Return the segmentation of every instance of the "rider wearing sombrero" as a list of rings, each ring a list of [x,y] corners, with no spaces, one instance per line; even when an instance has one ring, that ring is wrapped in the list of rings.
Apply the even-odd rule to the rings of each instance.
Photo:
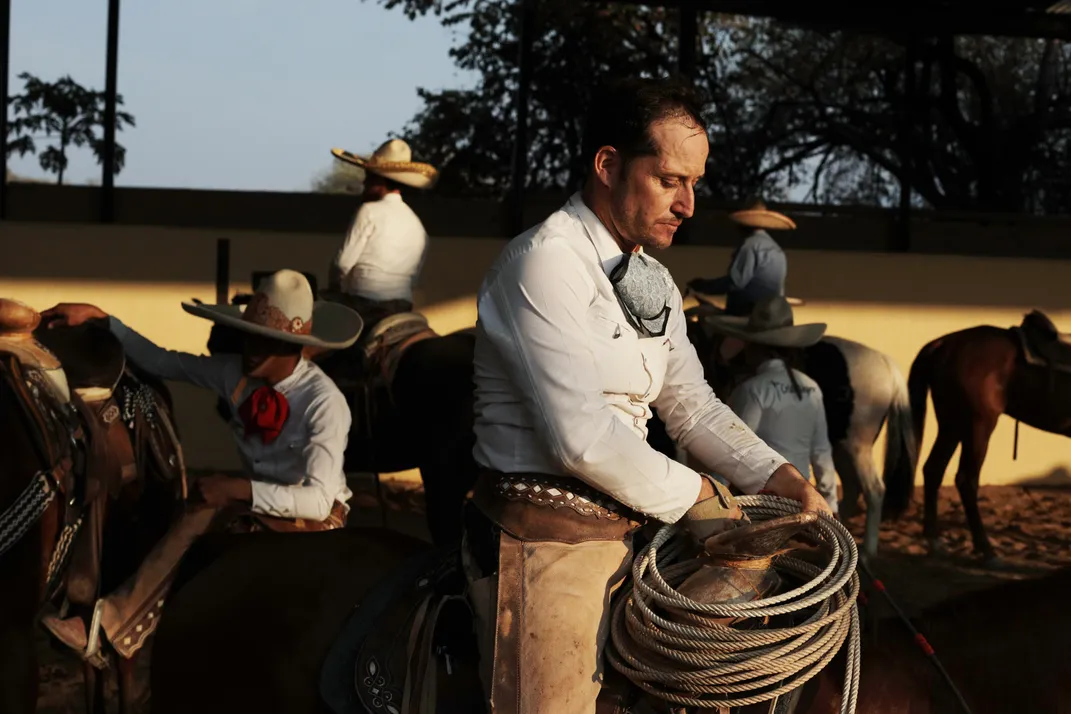
[[[218,475],[201,478],[194,483],[199,503],[190,503],[128,582],[97,602],[89,634],[80,618],[45,617],[43,623],[57,638],[99,664],[99,628],[122,657],[132,657],[155,628],[173,572],[192,541],[210,528],[240,522],[243,528],[283,530],[326,530],[344,526],[350,495],[343,468],[351,417],[345,397],[319,367],[302,356],[302,348],[343,349],[353,344],[362,331],[362,318],[344,305],[315,301],[308,280],[299,272],[284,269],[263,280],[247,307],[182,303],[185,311],[244,333],[243,354],[200,356],[163,349],[93,305],[61,303],[41,315],[52,325],[76,326],[90,320],[106,320],[110,330],[120,339],[129,358],[141,368],[159,378],[190,383],[213,391],[230,404],[232,432],[246,471],[240,478]]]
[[[742,240],[733,254],[727,275],[712,279],[697,278],[688,283],[688,288],[695,292],[710,295],[726,295],[725,312],[730,315],[745,316],[749,315],[753,306],[761,299],[770,295],[784,295],[787,270],[787,261],[784,252],[767,231],[774,230],[793,230],[797,227],[792,219],[778,212],[769,210],[761,200],[755,200],[744,209],[730,214],[728,218],[739,225]]]
[[[800,362],[801,350],[817,343],[827,330],[824,323],[795,324],[792,308],[783,296],[776,295],[760,299],[748,317],[708,315],[704,324],[715,332],[742,343],[743,360],[751,376],[733,389],[728,401],[729,406],[761,439],[787,459],[806,477],[813,471],[816,488],[826,500],[835,515],[838,510],[836,476],[829,439],[822,391],[815,381],[794,367]]]
[[[382,144],[370,157],[359,156],[340,149],[332,149],[332,155],[341,161],[360,167],[366,172],[361,205],[354,217],[343,245],[332,263],[327,298],[339,301],[357,311],[364,320],[367,335],[381,319],[393,314],[412,311],[413,305],[413,289],[424,262],[428,238],[425,228],[417,215],[403,200],[402,189],[431,189],[439,174],[432,165],[413,161],[410,146],[401,139],[392,139]]]

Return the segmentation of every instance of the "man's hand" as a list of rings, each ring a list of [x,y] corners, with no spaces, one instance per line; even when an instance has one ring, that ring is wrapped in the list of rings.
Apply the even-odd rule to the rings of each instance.
[[[252,494],[251,483],[248,479],[231,477],[219,474],[195,480],[195,488],[206,505],[213,507],[220,508],[238,503],[245,504],[252,504]]]
[[[804,511],[814,511],[832,516],[832,511],[829,505],[816,488],[807,481],[793,465],[786,463],[777,469],[769,479],[763,489],[776,495],[795,500],[801,502]]]
[[[71,303],[61,303],[41,313],[43,322],[50,328],[62,326],[76,327],[90,320],[108,318],[108,314],[97,307],[89,304]]]

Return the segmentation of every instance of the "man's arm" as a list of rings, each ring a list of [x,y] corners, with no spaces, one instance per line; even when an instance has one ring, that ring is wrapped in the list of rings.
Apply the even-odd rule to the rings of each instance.
[[[711,279],[696,279],[688,283],[688,287],[698,292],[713,296],[724,295],[733,290],[739,290],[746,286],[753,277],[757,261],[754,243],[749,238],[734,252],[727,275]]]
[[[498,352],[533,417],[535,429],[563,469],[636,510],[672,524],[695,503],[703,481],[696,472],[652,449],[645,441],[616,417],[602,392],[602,380],[593,349],[588,312],[594,289],[578,257],[570,248],[551,244],[540,246],[508,264],[485,287],[479,301],[480,328]]]
[[[674,291],[671,301],[670,325],[667,333],[671,342],[666,378],[661,392],[653,403],[665,422],[668,434],[684,448],[714,471],[726,478],[747,495],[766,489],[778,495],[801,501],[805,509],[829,511],[825,501],[789,462],[755,435],[731,409],[716,398],[703,376],[703,371],[694,348],[689,340],[679,292]]]
[[[367,205],[362,205],[357,211],[341,248],[331,265],[332,281],[340,280],[352,270],[357,263],[369,240],[374,230],[374,226]]]
[[[114,316],[108,318],[109,330],[119,338],[127,355],[137,366],[162,379],[185,382],[211,390],[224,397],[228,396],[228,375],[236,375],[239,370],[237,355],[200,356],[166,349],[157,345],[124,324]]]
[[[287,485],[257,481],[251,482],[252,510],[257,513],[286,518],[301,518],[313,521],[323,521],[329,516],[335,500],[344,487],[344,457],[351,421],[351,414],[343,396],[333,392],[313,404],[310,411],[309,440],[303,451],[306,475],[303,484]]]

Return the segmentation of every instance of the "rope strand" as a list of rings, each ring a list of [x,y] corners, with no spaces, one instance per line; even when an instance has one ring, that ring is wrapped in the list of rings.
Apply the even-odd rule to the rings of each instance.
[[[612,613],[611,639],[606,652],[611,665],[649,695],[679,706],[707,708],[745,706],[775,699],[800,687],[828,665],[844,645],[848,646],[840,714],[855,714],[860,674],[860,622],[856,603],[860,584],[856,570],[858,555],[854,539],[842,524],[826,515],[804,530],[830,553],[829,563],[823,568],[787,554],[774,559],[773,569],[803,583],[799,587],[775,596],[742,603],[704,604],[687,598],[674,589],[703,566],[700,559],[677,560],[687,551],[688,535],[671,526],[663,527],[634,560],[632,577],[617,600]],[[800,513],[799,502],[775,496],[743,496],[737,501],[754,523]],[[804,620],[789,627],[760,627],[768,618],[806,612]],[[710,622],[709,617],[739,619],[733,626]]]

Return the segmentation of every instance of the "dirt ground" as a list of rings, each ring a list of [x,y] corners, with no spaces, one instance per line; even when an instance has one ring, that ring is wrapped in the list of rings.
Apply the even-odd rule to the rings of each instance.
[[[1054,569],[1071,565],[1071,488],[990,487],[981,488],[980,505],[987,530],[1002,562],[1000,569],[987,569],[971,551],[971,541],[959,499],[953,488],[942,489],[939,509],[943,532],[941,540],[945,553],[937,557],[928,556],[922,534],[920,491],[907,515],[897,522],[882,524],[880,556],[870,566],[902,608],[910,613],[960,594],[992,586],[1002,580],[1043,576]],[[355,493],[351,522],[366,525],[384,525],[396,530],[426,537],[423,521],[423,493],[417,488],[399,485],[381,489],[386,509],[381,509],[371,481],[350,484]],[[84,701],[80,664],[70,656],[55,650],[43,634],[39,639],[41,685],[38,712],[42,714],[82,714]],[[148,655],[139,669],[142,686],[141,710],[148,712]],[[864,516],[860,515],[848,524],[858,538],[862,535]],[[109,711],[115,711],[114,684],[109,701]]]

